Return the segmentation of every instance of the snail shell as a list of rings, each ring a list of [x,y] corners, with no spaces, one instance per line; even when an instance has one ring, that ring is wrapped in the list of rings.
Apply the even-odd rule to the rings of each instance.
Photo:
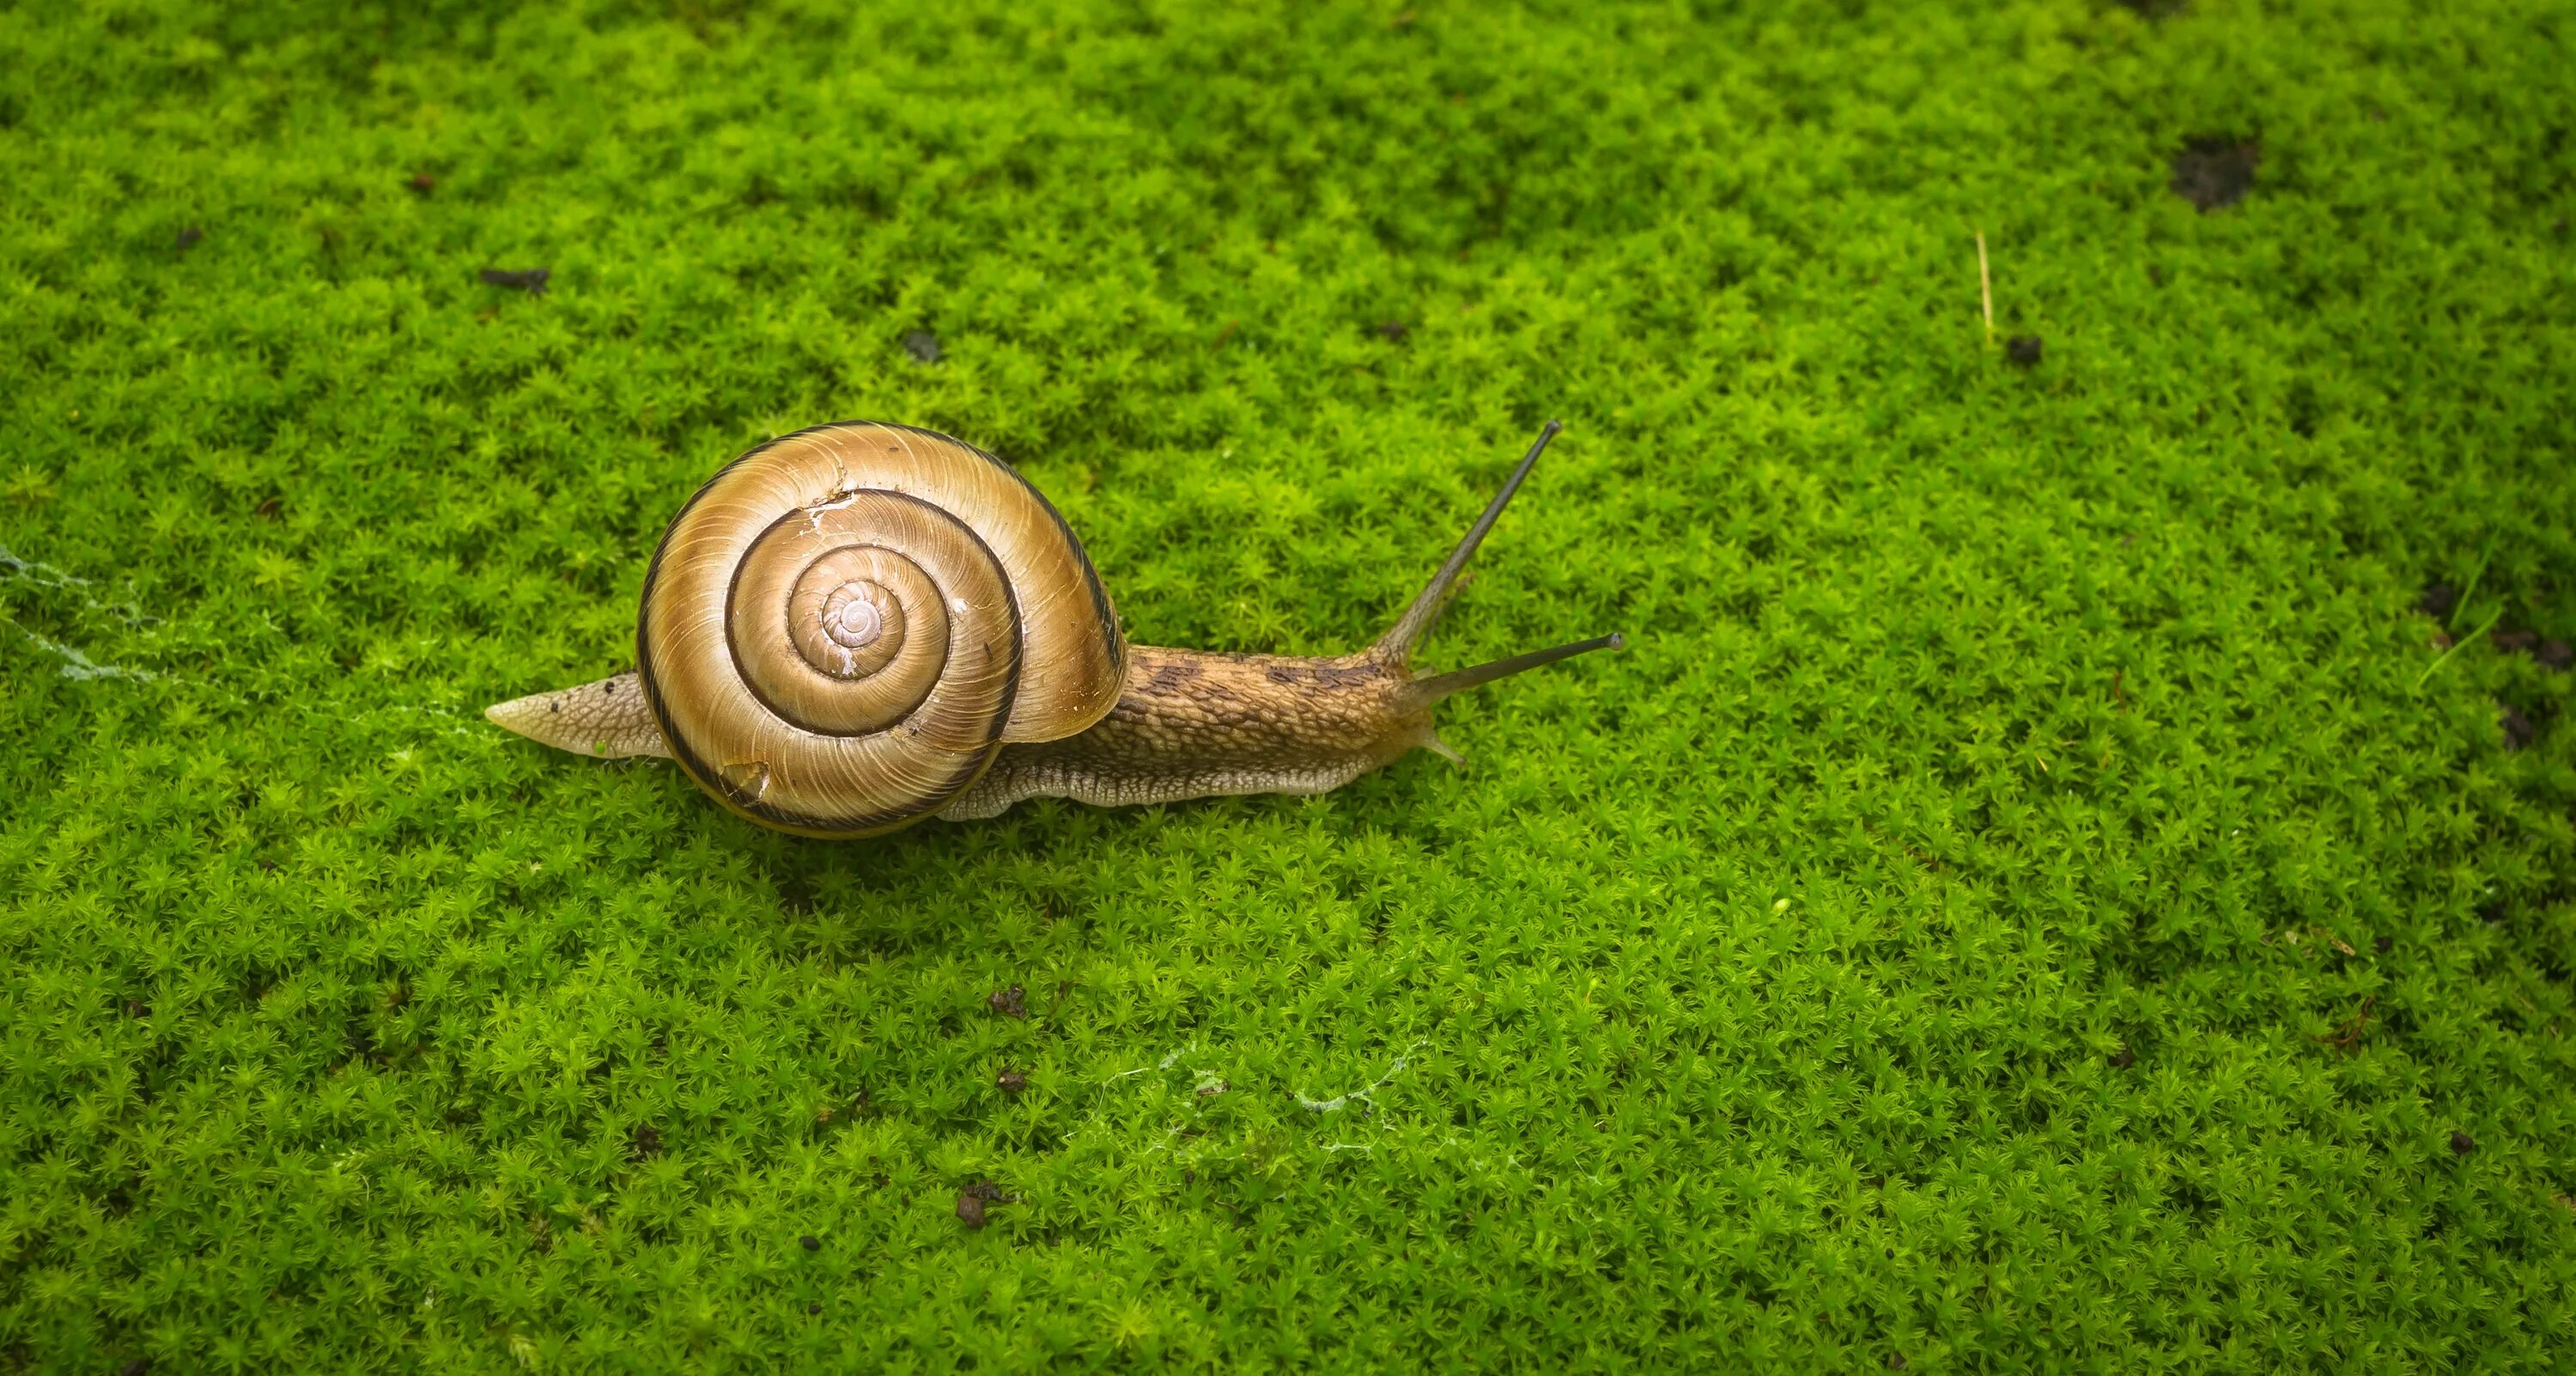
[[[675,759],[699,786],[736,812],[768,825],[819,837],[857,837],[895,829],[939,808],[975,782],[1005,743],[1052,741],[1087,729],[1118,701],[1128,651],[1107,593],[1078,539],[1041,494],[995,456],[947,436],[887,423],[839,423],[788,434],[739,457],[698,490],[666,532],[643,583],[636,660],[644,695]]]

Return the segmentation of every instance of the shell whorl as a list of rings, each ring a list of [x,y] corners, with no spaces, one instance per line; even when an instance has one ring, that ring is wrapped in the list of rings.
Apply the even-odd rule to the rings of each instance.
[[[896,425],[841,422],[788,435],[745,454],[705,483],[667,530],[645,579],[638,628],[638,671],[662,732],[690,778],[733,810],[766,824],[817,836],[861,836],[895,829],[930,813],[975,782],[1005,742],[1049,741],[1080,732],[1110,710],[1124,680],[1126,649],[1107,596],[1081,545],[1043,496],[996,457],[946,436]]]

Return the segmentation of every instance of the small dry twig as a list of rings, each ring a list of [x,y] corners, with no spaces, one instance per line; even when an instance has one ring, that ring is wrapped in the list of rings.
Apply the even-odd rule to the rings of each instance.
[[[1982,308],[1986,336],[1991,343],[1994,333],[1991,282],[1986,241],[1981,229],[1975,235],[1978,252]]]
[[[2332,1035],[2312,1035],[2312,1040],[2348,1051],[2354,1048],[2367,1030],[2375,1003],[2375,995],[2366,996],[2359,1010]]]

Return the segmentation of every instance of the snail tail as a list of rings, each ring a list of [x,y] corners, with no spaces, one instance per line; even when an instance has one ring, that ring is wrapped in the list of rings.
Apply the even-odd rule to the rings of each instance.
[[[502,727],[554,748],[606,759],[643,755],[669,757],[672,752],[641,689],[637,673],[630,671],[596,682],[554,692],[533,694],[486,708],[485,718]]]

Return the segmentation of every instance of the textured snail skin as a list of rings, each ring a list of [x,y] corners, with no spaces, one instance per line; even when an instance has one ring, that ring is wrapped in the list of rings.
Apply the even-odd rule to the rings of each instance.
[[[1429,702],[1420,700],[1403,665],[1363,654],[1332,658],[1222,654],[1135,645],[1130,651],[1127,687],[1108,714],[1088,730],[1056,741],[1006,746],[980,780],[938,814],[952,821],[992,817],[1023,799],[1054,796],[1102,807],[1157,803],[1202,797],[1258,793],[1317,794],[1333,790],[1421,746],[1457,758],[1433,730]]]
[[[829,839],[880,834],[933,815],[956,821],[990,817],[1026,798],[1054,796],[1110,807],[1241,793],[1326,793],[1419,747],[1459,758],[1434,732],[1432,706],[1447,695],[1622,640],[1611,635],[1426,678],[1411,672],[1410,654],[1438,620],[1461,570],[1558,428],[1552,421],[1493,502],[1392,629],[1364,652],[1321,659],[1128,646],[1084,550],[1044,498],[995,457],[948,437],[897,426],[849,422],[796,433],[749,452],[708,481],[669,527],[646,577],[639,614],[638,672],[488,708],[493,722],[549,745],[598,756],[666,755],[728,809],[773,828]]]

